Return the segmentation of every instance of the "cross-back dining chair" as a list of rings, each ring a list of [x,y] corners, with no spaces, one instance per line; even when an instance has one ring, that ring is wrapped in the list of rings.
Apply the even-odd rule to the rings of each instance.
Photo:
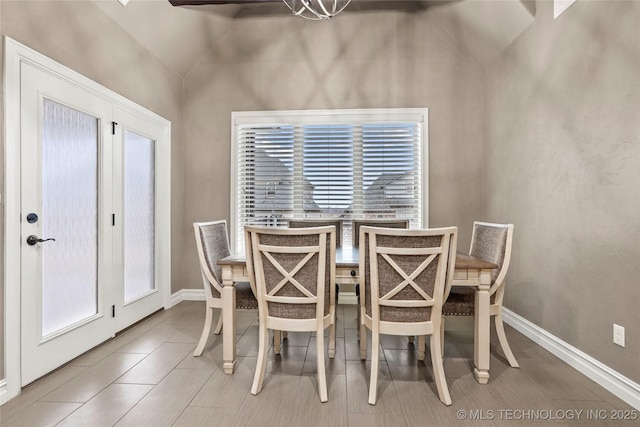
[[[492,283],[490,289],[490,315],[495,317],[495,326],[500,345],[511,367],[520,367],[508,343],[504,329],[502,314],[502,309],[505,287],[505,279],[510,263],[514,224],[500,224],[475,221],[473,227],[473,231],[469,254],[473,256],[498,265],[497,269],[492,272]],[[450,316],[459,315],[470,316],[475,315],[475,290],[464,287],[452,287],[447,299],[443,307],[443,316]],[[444,321],[442,327],[444,331]]]
[[[324,330],[329,327],[329,357],[333,358],[335,354],[335,289],[332,285],[335,281],[335,251],[336,231],[334,226],[306,228],[270,228],[245,226],[245,243],[247,263],[247,270],[251,283],[255,285],[259,315],[259,346],[257,362],[251,393],[255,395],[261,391],[264,379],[267,359],[269,330],[299,331],[316,332],[318,390],[321,402],[327,402],[327,394],[324,349]]]
[[[342,237],[342,220],[338,219],[331,219],[325,218],[314,219],[292,219],[288,221],[288,228],[304,228],[308,227],[329,226],[336,226],[336,247],[341,247]],[[338,283],[335,284],[336,300],[337,305],[339,300],[340,287]]]
[[[440,400],[446,405],[451,405],[451,400],[443,366],[440,335],[441,331],[442,310],[447,276],[453,273],[454,263],[450,261],[450,249],[457,239],[457,227],[417,230],[387,229],[364,226],[360,228],[360,282],[361,286],[360,307],[361,316],[360,333],[360,357],[365,360],[367,351],[367,329],[371,330],[372,344],[369,403],[375,405],[377,398],[377,383],[379,356],[380,334],[430,336],[431,358],[435,381]]]
[[[221,298],[222,286],[221,268],[217,264],[218,260],[230,255],[226,220],[206,222],[197,222],[193,223],[195,238],[199,261],[205,295],[205,321],[201,337],[194,352],[194,356],[201,356],[210,334],[213,318],[213,308],[222,308],[222,302]],[[257,308],[257,302],[249,284],[245,282],[239,282],[234,285],[236,289],[237,308]],[[214,334],[220,334],[222,327],[222,313],[220,313],[217,325],[214,330]]]

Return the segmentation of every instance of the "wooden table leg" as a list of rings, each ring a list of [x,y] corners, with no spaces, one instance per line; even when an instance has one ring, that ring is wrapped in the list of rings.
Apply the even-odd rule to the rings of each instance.
[[[225,275],[223,270],[223,287],[221,296],[223,307],[222,313],[223,317],[223,358],[224,362],[223,366],[225,374],[233,374],[235,366],[236,348],[235,319],[236,314],[235,310],[236,306],[236,291],[232,279],[224,277]]]
[[[490,288],[491,274],[491,270],[481,270],[479,279],[480,284],[475,294],[474,348],[474,373],[477,381],[481,384],[487,384],[489,379],[490,359],[490,296],[489,292]]]

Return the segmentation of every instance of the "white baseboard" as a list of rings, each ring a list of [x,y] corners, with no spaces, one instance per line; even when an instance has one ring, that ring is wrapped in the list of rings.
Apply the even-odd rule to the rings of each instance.
[[[171,307],[172,307],[179,303],[183,301],[205,301],[206,300],[204,289],[182,289],[177,292],[172,294],[170,303]]]
[[[338,303],[341,305],[357,305],[358,301],[357,297],[355,292],[347,292],[341,291],[339,294]]]
[[[2,379],[4,380],[0,380],[0,406],[8,401],[8,394],[7,389],[6,380]]]
[[[563,341],[522,317],[503,307],[503,318],[505,322],[521,333],[601,386],[634,408],[640,410],[640,385],[629,379],[585,353]]]

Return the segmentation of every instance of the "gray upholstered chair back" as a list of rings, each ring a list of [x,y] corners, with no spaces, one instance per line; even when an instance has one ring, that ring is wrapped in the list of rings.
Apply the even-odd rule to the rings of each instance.
[[[478,222],[474,222],[472,238],[470,250],[470,255],[474,256],[498,265],[498,269],[492,271],[492,284],[496,283],[499,276],[503,278],[507,271],[510,257],[510,246],[513,230],[513,224],[497,224]]]
[[[352,225],[352,242],[354,247],[359,247],[359,231],[361,226],[381,227],[386,228],[394,228],[405,229],[409,228],[409,220],[395,219],[364,219],[360,220],[353,220]]]
[[[491,304],[501,305],[503,300],[505,277],[510,263],[514,224],[500,224],[481,222],[474,222],[471,244],[469,254],[495,264],[499,267],[491,272],[492,283],[490,290]],[[452,293],[446,293],[448,297],[443,307],[443,314],[448,315],[460,315],[471,316],[475,314],[474,290],[466,287],[456,287]]]
[[[342,238],[342,221],[339,219],[292,219],[288,221],[288,228],[306,228],[310,227],[331,226],[335,226],[336,230],[336,246],[339,247],[341,246]]]
[[[266,316],[293,319],[311,319],[329,314],[330,306],[336,296],[332,292],[331,280],[335,270],[335,226],[307,228],[278,228],[250,227],[245,227],[247,262],[250,277],[255,281],[259,310],[266,312]]]
[[[221,267],[216,264],[218,260],[230,255],[229,243],[227,232],[227,225],[225,220],[219,221],[194,223],[194,229],[201,269],[205,283],[209,283],[213,297],[219,298],[222,287]]]
[[[456,239],[457,228],[453,227],[440,229],[422,230],[400,230],[376,228],[363,226],[361,235],[364,239],[363,251],[364,271],[364,293],[366,314],[375,320],[379,316],[379,321],[396,322],[430,322],[434,312],[440,315],[444,296],[447,271],[454,266],[449,260],[451,241]],[[372,302],[378,300],[376,308]]]

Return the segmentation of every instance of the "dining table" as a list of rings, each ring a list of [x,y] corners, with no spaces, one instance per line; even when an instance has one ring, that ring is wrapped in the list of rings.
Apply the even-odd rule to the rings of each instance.
[[[492,271],[499,267],[495,264],[470,255],[457,252],[452,286],[458,286],[471,287],[475,289],[474,348],[474,374],[478,383],[485,384],[489,381],[490,358],[490,289],[492,278]],[[236,360],[236,334],[235,330],[236,306],[235,283],[249,281],[246,265],[246,253],[241,253],[222,258],[217,263],[221,268],[223,287],[221,295],[222,303],[223,329],[223,369],[226,374],[234,374]],[[359,254],[358,247],[345,246],[336,248],[336,284],[359,284]]]

